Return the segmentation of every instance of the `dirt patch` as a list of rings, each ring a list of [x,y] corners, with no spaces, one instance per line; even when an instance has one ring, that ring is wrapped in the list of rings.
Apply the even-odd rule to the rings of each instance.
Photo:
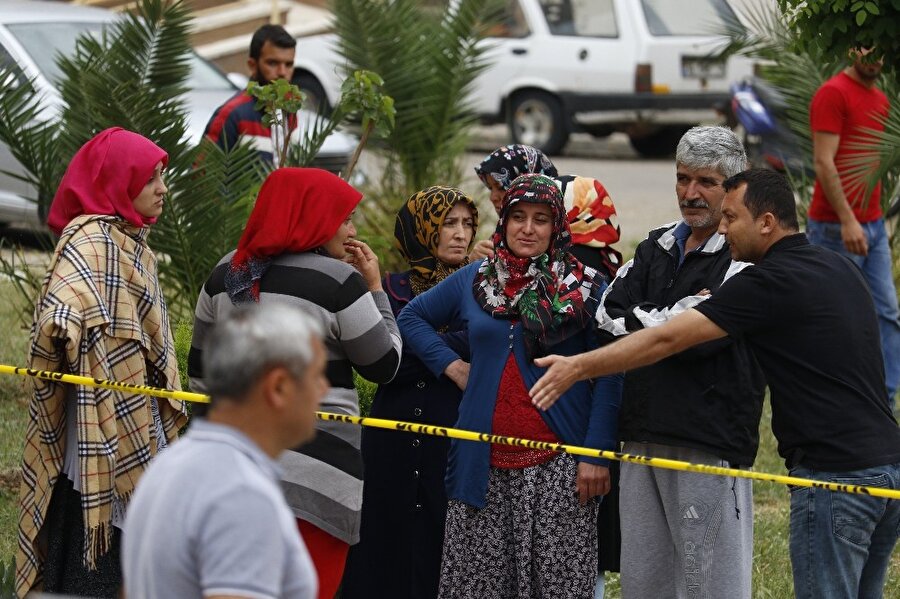
[[[0,492],[13,494],[17,493],[21,482],[21,470],[18,468],[11,468],[0,472]]]

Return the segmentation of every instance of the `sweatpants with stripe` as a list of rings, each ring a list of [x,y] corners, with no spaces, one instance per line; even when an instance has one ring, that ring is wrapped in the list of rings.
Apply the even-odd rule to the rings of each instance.
[[[749,599],[751,595],[753,540],[752,482],[748,480],[663,469],[623,462],[621,468],[620,495],[620,511],[622,535],[621,562],[622,599],[715,599],[726,597],[733,599]],[[728,463],[704,451],[649,443],[625,442],[623,452],[727,467]]]

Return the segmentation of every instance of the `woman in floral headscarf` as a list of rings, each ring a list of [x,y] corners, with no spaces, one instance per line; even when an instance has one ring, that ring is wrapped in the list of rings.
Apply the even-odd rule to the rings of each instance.
[[[166,191],[162,173],[168,161],[167,153],[140,134],[113,127],[94,136],[73,157],[53,199],[47,225],[60,236],[35,309],[29,360],[30,368],[179,390],[179,376],[165,302],[158,279],[157,259],[147,244],[148,230],[162,212]],[[35,588],[54,593],[117,598],[121,584],[119,554],[125,511],[135,487],[151,458],[175,438],[187,419],[180,401],[157,399],[130,391],[98,389],[35,379],[23,458],[16,580],[18,597]]]
[[[413,299],[397,320],[408,346],[435,376],[446,374],[464,391],[457,426],[473,431],[609,449],[614,447],[622,377],[610,377],[569,389],[560,410],[540,412],[532,405],[527,390],[542,373],[532,359],[550,353],[571,355],[597,347],[592,321],[605,283],[569,253],[571,240],[562,195],[553,180],[541,175],[524,175],[511,182],[493,238],[494,256],[461,269],[428,293]],[[581,598],[592,596],[597,570],[597,499],[610,490],[606,461],[528,448],[453,440],[446,479],[449,499],[439,597],[534,597]],[[471,365],[436,332],[457,320],[466,324],[470,335]]]
[[[500,147],[487,156],[479,165],[475,167],[475,171],[483,183],[491,192],[491,203],[499,214],[505,194],[514,180],[521,175],[530,173],[541,174],[551,177],[556,177],[558,173],[556,168],[547,156],[541,151],[531,146],[520,144],[513,144]]]
[[[433,599],[437,594],[447,501],[444,481],[449,443],[448,439],[364,428],[362,444],[365,475],[360,543],[352,548],[342,590],[342,597],[390,597],[394,599]],[[466,264],[478,218],[477,209],[472,199],[455,188],[434,186],[414,194],[398,211],[395,229],[395,244],[411,268],[405,273],[385,275],[383,284],[396,315],[415,297],[424,293]],[[449,378],[431,373],[414,354],[404,351],[399,371],[392,382],[379,387],[372,405],[371,416],[442,426],[454,426],[462,392]],[[437,335],[462,356],[468,356],[467,333],[460,322],[452,322]]]

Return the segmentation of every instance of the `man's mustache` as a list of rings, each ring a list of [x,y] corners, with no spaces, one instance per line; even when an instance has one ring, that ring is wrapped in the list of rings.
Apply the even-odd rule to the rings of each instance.
[[[708,209],[709,207],[709,203],[702,199],[696,199],[690,200],[683,200],[678,204],[682,208],[692,208],[699,209],[697,208]]]

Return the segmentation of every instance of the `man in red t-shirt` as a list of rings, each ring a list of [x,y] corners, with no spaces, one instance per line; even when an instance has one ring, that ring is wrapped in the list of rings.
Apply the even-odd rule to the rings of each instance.
[[[810,116],[816,177],[814,193],[808,214],[807,233],[810,242],[839,252],[854,261],[864,274],[873,296],[878,315],[888,394],[893,399],[900,383],[900,315],[892,269],[892,258],[880,204],[881,188],[879,183],[867,197],[865,181],[854,181],[854,159],[858,160],[862,150],[853,146],[861,141],[870,141],[874,138],[868,130],[884,131],[883,120],[889,112],[888,98],[874,86],[882,68],[883,60],[871,61],[864,58],[871,50],[851,50],[853,64],[823,84],[815,94],[810,105]]]

